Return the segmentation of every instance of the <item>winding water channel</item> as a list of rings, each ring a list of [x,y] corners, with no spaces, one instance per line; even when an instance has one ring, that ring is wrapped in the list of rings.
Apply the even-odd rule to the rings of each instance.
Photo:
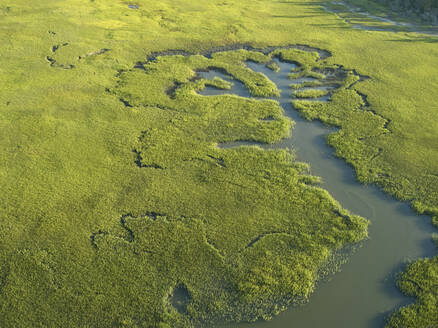
[[[356,180],[353,169],[342,160],[334,157],[333,150],[325,143],[325,137],[334,130],[316,121],[310,122],[303,119],[293,107],[292,91],[289,85],[295,81],[288,79],[288,74],[295,65],[276,60],[281,70],[277,73],[263,65],[251,62],[247,63],[250,68],[265,75],[276,84],[281,92],[281,97],[277,98],[287,115],[296,122],[291,136],[274,145],[259,145],[266,149],[290,148],[296,151],[297,159],[311,164],[311,174],[323,177],[322,187],[328,190],[343,207],[370,220],[369,235],[370,239],[364,242],[362,246],[330,281],[320,283],[308,304],[290,309],[268,322],[228,325],[220,327],[239,327],[275,328],[295,327],[358,328],[383,327],[386,316],[398,307],[413,301],[399,293],[395,283],[395,274],[400,271],[408,260],[433,256],[435,249],[431,240],[432,227],[429,217],[416,215],[407,204],[395,200],[381,191],[376,187],[359,184]],[[245,85],[233,79],[233,86],[232,90],[220,90],[213,87],[207,87],[200,94],[207,95],[234,94],[245,97],[251,97]],[[217,77],[230,81],[230,77],[215,71],[198,73],[201,77],[209,79]],[[251,143],[237,142],[222,147],[233,147]],[[320,101],[329,101],[327,97]]]

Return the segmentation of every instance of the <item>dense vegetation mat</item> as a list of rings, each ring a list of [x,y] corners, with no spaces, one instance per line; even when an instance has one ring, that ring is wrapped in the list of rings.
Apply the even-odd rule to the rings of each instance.
[[[317,268],[330,251],[358,237],[344,216],[355,222],[363,222],[342,212],[326,193],[305,182],[310,178],[286,151],[266,152],[252,148],[222,151],[213,143],[244,138],[272,143],[284,136],[290,124],[276,104],[230,97],[214,111],[210,104],[192,103],[194,95],[187,91],[187,109],[177,108],[172,100],[175,82],[184,82],[206,59],[169,56],[150,65],[168,65],[173,71],[130,71],[136,62],[144,62],[149,54],[171,49],[197,53],[216,47],[246,43],[262,48],[268,45],[307,44],[332,51],[328,64],[341,64],[371,78],[352,87],[367,97],[368,106],[362,97],[353,96],[352,111],[340,100],[351,92],[339,93],[332,106],[302,106],[303,115],[342,127],[328,142],[355,167],[362,182],[376,183],[395,196],[414,203],[418,211],[438,215],[438,101],[436,94],[438,73],[436,39],[423,34],[356,31],[338,17],[323,10],[319,1],[182,1],[128,2],[124,1],[46,0],[37,2],[0,0],[0,157],[0,202],[1,322],[4,327],[65,326],[138,326],[142,322],[184,324],[187,314],[202,321],[207,311],[225,319],[238,320],[278,312],[266,305],[285,296],[305,297],[312,290]],[[432,283],[437,260],[425,260],[407,269],[406,280],[415,272],[415,279],[431,283],[420,290],[401,283],[403,289],[419,297],[418,303],[390,321],[396,327],[408,326],[411,319],[435,325],[436,283]],[[339,229],[330,230],[337,238],[325,240],[318,229],[332,228],[339,224]],[[262,79],[262,88],[252,87],[262,93],[276,93],[272,85]],[[379,134],[362,139],[362,131],[380,126]],[[376,112],[373,121],[357,121],[362,107],[366,116]],[[189,269],[203,274],[197,286]],[[202,308],[201,298],[214,299],[209,308]],[[141,87],[136,83],[135,74],[149,82]],[[303,251],[288,255],[287,250],[303,245]],[[285,260],[298,253],[295,267]],[[230,58],[222,62],[238,66],[239,60]],[[145,156],[150,140],[153,157]],[[250,89],[250,80],[260,77],[251,74],[246,80]],[[271,233],[251,244],[260,234]],[[161,90],[156,97],[146,91]],[[162,150],[176,150],[163,157]],[[226,87],[223,81],[213,81],[218,86]],[[293,285],[302,278],[307,284]],[[273,115],[274,122],[261,119]],[[157,73],[155,81],[146,80]],[[306,262],[310,267],[296,264]]]

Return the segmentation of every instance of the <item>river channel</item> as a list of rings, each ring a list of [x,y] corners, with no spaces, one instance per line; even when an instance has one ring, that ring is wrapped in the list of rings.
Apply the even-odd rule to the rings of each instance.
[[[325,137],[335,130],[316,121],[310,122],[302,118],[293,107],[293,92],[289,84],[300,82],[289,79],[288,74],[296,65],[276,60],[281,71],[275,72],[264,65],[251,62],[246,63],[253,70],[264,74],[275,83],[281,92],[281,96],[275,99],[281,104],[287,116],[296,122],[290,138],[286,138],[273,145],[256,144],[266,149],[290,148],[295,150],[297,160],[310,163],[312,174],[323,178],[322,186],[345,208],[370,220],[369,237],[342,268],[342,271],[336,274],[328,281],[321,281],[307,304],[291,308],[270,321],[253,323],[233,324],[219,327],[236,328],[254,327],[259,328],[313,327],[335,328],[366,328],[383,327],[387,315],[399,307],[414,301],[401,293],[396,286],[396,274],[411,260],[434,255],[435,249],[431,240],[433,229],[430,218],[415,214],[408,204],[400,202],[387,195],[372,185],[363,185],[357,182],[353,169],[342,160],[333,156],[334,150],[326,144]],[[245,86],[231,77],[215,71],[199,72],[200,77],[208,79],[218,77],[233,82],[232,90],[222,90],[211,87],[207,87],[199,93],[206,96],[226,94],[233,94],[244,97],[252,97]],[[237,147],[241,145],[254,143],[236,142],[221,147]],[[330,101],[330,97],[324,97],[316,101]]]

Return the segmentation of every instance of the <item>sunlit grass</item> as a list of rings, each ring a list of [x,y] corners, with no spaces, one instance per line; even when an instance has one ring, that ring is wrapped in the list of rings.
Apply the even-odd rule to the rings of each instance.
[[[333,231],[335,238],[324,240],[329,222],[344,223],[332,210],[339,207],[324,191],[304,183],[309,178],[287,152],[265,152],[254,148],[226,151],[213,147],[214,143],[241,139],[274,142],[286,135],[291,123],[285,119],[278,104],[232,98],[204,101],[193,92],[206,83],[200,80],[179,89],[178,102],[165,92],[176,82],[184,83],[209,61],[204,57],[164,57],[149,66],[150,72],[132,69],[137,62],[144,62],[150,53],[173,49],[199,53],[225,45],[248,44],[263,48],[270,45],[306,44],[328,50],[333,54],[326,65],[338,64],[371,78],[351,87],[366,95],[372,111],[362,111],[364,99],[348,88],[340,89],[329,104],[302,105],[301,111],[308,119],[319,119],[342,128],[327,140],[355,168],[361,182],[376,183],[398,198],[416,202],[418,211],[438,215],[438,100],[436,94],[438,83],[437,49],[432,37],[406,33],[391,33],[354,30],[337,16],[324,12],[318,1],[185,1],[181,0],[137,1],[132,9],[129,1],[0,1],[0,183],[0,231],[1,321],[4,327],[32,327],[36,324],[58,327],[135,327],[145,323],[166,326],[187,325],[187,318],[169,306],[169,291],[184,282],[194,303],[186,309],[200,320],[223,316],[236,321],[279,312],[279,308],[266,309],[265,304],[286,290],[305,296],[312,291],[312,270],[295,263],[307,263],[313,269],[336,243],[360,239],[357,235],[343,236],[342,229]],[[222,54],[230,57],[213,59],[249,86],[254,95],[277,95],[275,86],[237,63],[248,55],[247,51]],[[288,60],[301,62],[300,75],[324,76],[315,67],[316,54],[292,51]],[[437,297],[430,288],[420,295],[417,316],[434,319],[422,304],[435,304]],[[436,271],[436,259],[415,263],[419,281],[433,281],[423,268]],[[240,255],[239,251],[261,232],[273,232],[280,227],[287,229],[267,237]],[[403,326],[403,320],[412,320],[412,310],[391,320]],[[257,61],[271,60],[256,52],[251,59]],[[222,81],[213,81],[216,87],[228,88]],[[244,308],[260,299],[259,307]],[[319,228],[318,239],[308,237]],[[228,289],[236,292],[233,304]],[[148,214],[161,213],[155,221]],[[273,121],[261,120],[272,115]]]

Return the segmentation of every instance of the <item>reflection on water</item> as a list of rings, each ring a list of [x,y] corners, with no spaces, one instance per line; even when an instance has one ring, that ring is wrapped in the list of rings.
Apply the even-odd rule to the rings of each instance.
[[[395,274],[402,269],[407,260],[433,255],[434,247],[431,240],[432,226],[428,217],[416,215],[407,204],[399,202],[380,191],[377,187],[362,185],[356,182],[353,169],[343,161],[333,156],[333,149],[326,145],[325,136],[335,130],[317,122],[309,122],[300,117],[297,111],[293,110],[293,102],[291,84],[315,81],[311,79],[289,80],[288,73],[297,66],[292,64],[276,61],[281,70],[277,73],[263,65],[252,62],[246,64],[253,70],[264,74],[276,84],[281,92],[281,97],[277,99],[287,115],[296,122],[291,138],[286,138],[274,145],[256,144],[266,149],[286,148],[295,149],[298,160],[310,163],[312,173],[323,178],[322,187],[326,189],[347,209],[370,220],[369,234],[370,238],[364,244],[329,282],[321,282],[313,295],[308,304],[290,309],[268,322],[260,322],[248,324],[236,324],[221,326],[241,328],[245,327],[268,328],[291,327],[360,328],[383,327],[385,316],[400,306],[408,303],[412,300],[402,295],[395,286]],[[222,73],[211,71],[198,73],[202,78],[211,79],[219,77],[234,84],[231,90],[220,90],[213,87],[207,87],[199,93],[206,96],[233,94],[245,97],[251,97],[245,86],[240,82]],[[220,145],[224,148],[255,144],[247,141]],[[331,95],[328,95],[319,101],[328,101]]]

